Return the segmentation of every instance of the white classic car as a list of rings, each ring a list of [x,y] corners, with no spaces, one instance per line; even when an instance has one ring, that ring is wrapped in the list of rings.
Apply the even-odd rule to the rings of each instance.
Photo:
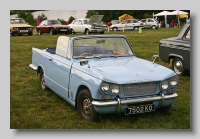
[[[71,28],[71,33],[74,34],[78,32],[81,33],[89,34],[92,33],[97,33],[104,34],[105,27],[101,22],[104,15],[94,15],[89,18],[81,18],[73,20],[71,24],[67,25]]]
[[[140,28],[138,27],[142,27],[143,29],[143,23],[139,21],[136,19],[127,19],[129,20],[124,20],[121,22],[117,24],[114,24],[110,26],[110,30],[116,31],[119,30],[132,30],[136,31]]]

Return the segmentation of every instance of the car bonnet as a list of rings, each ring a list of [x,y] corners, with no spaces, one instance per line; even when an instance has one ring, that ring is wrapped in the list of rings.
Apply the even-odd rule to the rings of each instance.
[[[91,68],[87,68],[88,66],[82,66],[85,70],[89,74],[102,80],[113,83],[122,84],[132,83],[145,82],[160,81],[168,78],[176,74],[171,70],[167,68],[152,62],[135,57],[127,57],[121,58],[117,57],[119,58],[107,58],[97,59],[95,60],[89,59],[89,66]]]
[[[94,15],[90,17],[89,24],[98,23],[100,23],[101,22],[104,15]]]

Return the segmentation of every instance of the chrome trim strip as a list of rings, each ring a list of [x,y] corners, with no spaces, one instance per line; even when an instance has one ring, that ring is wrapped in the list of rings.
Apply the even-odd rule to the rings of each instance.
[[[124,105],[133,104],[140,103],[149,102],[156,101],[160,101],[164,102],[164,100],[176,98],[178,95],[179,94],[175,93],[171,95],[165,95],[165,96],[163,95],[154,97],[144,98],[135,99],[127,100],[121,100],[121,102],[119,97],[117,101],[114,100],[106,102],[96,101],[92,101],[92,105],[98,107],[114,106],[117,106],[117,112],[121,112],[119,111],[120,109],[118,108],[122,105],[120,104]],[[165,104],[163,103],[162,103],[163,105]]]
[[[30,67],[34,70],[35,70],[36,72],[37,68],[34,64],[29,64],[29,68]]]

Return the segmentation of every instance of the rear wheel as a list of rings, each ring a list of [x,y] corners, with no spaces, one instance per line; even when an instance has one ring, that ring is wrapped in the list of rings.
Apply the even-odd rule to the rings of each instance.
[[[77,101],[77,105],[78,111],[80,117],[85,120],[89,120],[97,122],[100,121],[100,114],[96,112],[93,106],[92,105],[92,98],[90,93],[88,89],[83,89],[83,91],[82,89],[78,95]]]
[[[44,73],[42,67],[40,70],[40,75],[39,80],[40,82],[39,83],[42,90],[47,90],[47,89],[44,78]]]
[[[151,27],[153,31],[154,30],[156,29],[156,26],[153,26]]]

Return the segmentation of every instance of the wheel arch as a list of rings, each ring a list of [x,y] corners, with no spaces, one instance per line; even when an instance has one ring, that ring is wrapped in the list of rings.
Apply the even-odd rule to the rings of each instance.
[[[88,91],[91,93],[90,89],[89,89],[90,88],[85,85],[80,85],[77,90],[75,100],[75,108],[77,108],[77,99],[79,94],[81,90],[86,89],[90,90]]]
[[[176,57],[179,58],[184,62],[184,58],[180,55],[174,54],[170,54],[168,60],[169,63],[171,61],[169,60],[176,58]]]

